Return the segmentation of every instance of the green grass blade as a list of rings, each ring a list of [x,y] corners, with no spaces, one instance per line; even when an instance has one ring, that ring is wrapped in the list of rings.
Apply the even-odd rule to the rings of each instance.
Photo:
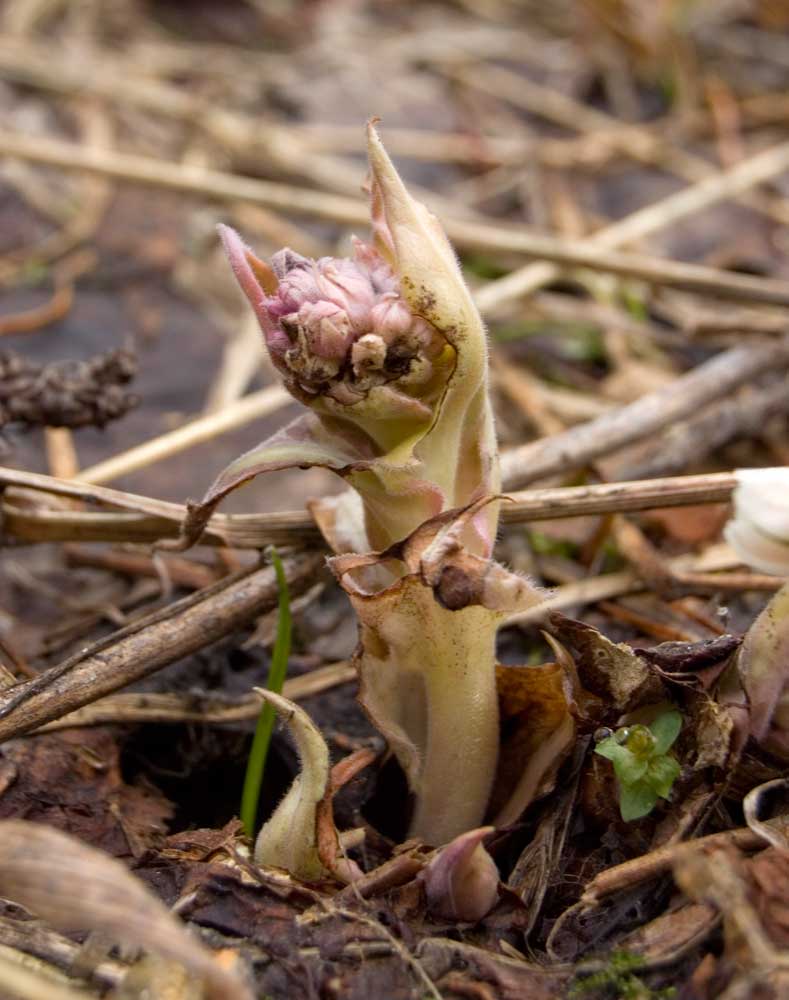
[[[262,708],[258,718],[246,770],[241,802],[240,815],[244,830],[248,836],[253,837],[255,833],[259,796],[267,756],[276,716],[274,708],[266,703]],[[291,645],[292,621],[288,588],[283,566],[277,551],[272,547],[269,551],[278,584],[278,621],[276,638],[265,688],[278,694],[282,692]]]

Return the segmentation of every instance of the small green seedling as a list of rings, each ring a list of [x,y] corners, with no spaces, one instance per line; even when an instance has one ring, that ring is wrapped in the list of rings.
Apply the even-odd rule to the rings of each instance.
[[[246,769],[241,801],[240,816],[246,835],[254,837],[260,791],[268,750],[277,713],[273,706],[267,702],[261,708]],[[283,566],[276,549],[272,547],[268,552],[275,571],[278,587],[278,619],[277,632],[266,684],[268,690],[280,694],[284,684],[291,644],[292,621],[288,588]]]
[[[649,726],[639,724],[620,728],[597,744],[595,752],[611,761],[619,784],[620,812],[623,820],[631,821],[643,818],[651,812],[659,798],[668,798],[673,784],[680,772],[680,765],[674,756],[667,753],[678,737],[682,726],[682,718],[679,712],[672,710],[659,715]]]

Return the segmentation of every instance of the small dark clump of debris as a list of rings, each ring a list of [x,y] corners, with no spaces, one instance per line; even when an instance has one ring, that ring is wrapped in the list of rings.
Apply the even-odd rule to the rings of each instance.
[[[0,425],[21,424],[27,427],[41,426],[77,428],[87,426],[103,427],[109,422],[120,418],[139,403],[139,398],[125,388],[137,372],[137,357],[131,349],[123,347],[84,361],[65,360],[39,366],[12,352],[0,352]]]

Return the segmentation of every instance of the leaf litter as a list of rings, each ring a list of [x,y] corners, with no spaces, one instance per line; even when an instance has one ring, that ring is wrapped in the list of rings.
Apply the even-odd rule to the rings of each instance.
[[[3,144],[17,151],[2,176],[4,339],[33,403],[5,431],[3,535],[19,568],[0,580],[1,892],[2,990],[33,990],[65,973],[75,995],[160,996],[517,997],[660,995],[780,997],[786,988],[785,614],[780,579],[746,571],[719,545],[729,469],[787,463],[788,356],[775,302],[785,303],[785,19],[775,5],[699,3],[682,23],[646,3],[525,4],[362,5],[191,5],[188,24],[158,4],[68,7],[13,0],[0,21]],[[539,483],[505,512],[496,556],[562,597],[542,622],[514,621],[499,634],[498,698],[505,727],[491,817],[495,828],[443,852],[405,838],[409,804],[404,779],[355,701],[346,602],[327,572],[306,499],[334,488],[321,470],[254,483],[209,522],[205,547],[176,561],[138,546],[178,532],[186,496],[200,496],[215,472],[287,421],[286,402],[238,349],[242,313],[207,235],[219,218],[243,228],[267,256],[284,243],[316,255],[337,253],[346,223],[362,224],[361,122],[380,113],[388,148],[448,224],[492,332],[492,352],[530,385],[501,377],[495,392],[507,490]],[[254,860],[234,818],[277,592],[253,550],[282,543],[295,606],[295,644],[286,691],[327,749],[314,824],[321,871],[304,881]],[[623,821],[615,771],[594,749],[621,729],[641,731],[678,712],[682,721],[656,807],[636,823]],[[134,330],[136,410],[125,390],[73,383],[124,348]],[[283,733],[276,734],[263,792],[268,820],[299,771]],[[497,885],[461,866],[481,847],[496,866]],[[460,912],[458,893],[485,884],[490,904]],[[173,166],[143,191],[134,187],[154,158]],[[34,986],[12,978],[34,956]],[[226,410],[198,418],[208,400],[224,399]],[[103,164],[81,170],[90,151],[107,150]],[[528,242],[540,230],[556,233],[565,243]],[[82,244],[96,249],[95,260],[68,258]],[[66,729],[35,733],[74,710]],[[68,374],[70,398],[50,373]],[[579,41],[578,18],[595,46]]]

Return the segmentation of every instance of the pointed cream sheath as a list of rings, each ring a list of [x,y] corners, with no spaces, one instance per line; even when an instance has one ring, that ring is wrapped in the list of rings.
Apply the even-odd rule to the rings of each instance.
[[[271,691],[255,688],[256,692],[273,707],[291,731],[299,758],[300,770],[289,789],[259,833],[255,844],[254,857],[258,864],[281,868],[304,880],[316,880],[329,875],[344,883],[352,881],[362,874],[356,864],[345,856],[333,818],[332,797],[341,784],[333,782],[328,748],[320,732],[305,711],[293,702]],[[337,768],[344,770],[347,780],[375,757],[368,752],[358,752],[338,763]]]
[[[765,573],[789,577],[789,466],[763,469],[737,470],[736,475],[738,483],[734,493],[734,515],[725,528],[725,538],[743,562]]]
[[[401,294],[413,310],[443,334],[455,355],[455,367],[447,385],[435,422],[414,451],[431,471],[431,479],[441,485],[445,496],[444,509],[464,506],[480,495],[496,495],[500,488],[498,454],[488,387],[487,342],[484,324],[464,280],[454,251],[436,217],[423,205],[411,197],[384,148],[372,124],[368,128],[368,151],[372,180],[372,216],[376,247],[399,277]],[[481,536],[479,554],[491,555],[498,517],[498,503],[487,505],[474,523]]]
[[[279,695],[262,689],[256,689],[257,693],[274,707],[278,714],[288,725],[293,735],[299,758],[300,772],[270,818],[259,832],[255,845],[254,856],[258,864],[281,868],[302,879],[315,880],[326,874],[318,853],[317,820],[318,806],[328,791],[329,781],[329,753],[326,744],[317,728],[303,709]]]

